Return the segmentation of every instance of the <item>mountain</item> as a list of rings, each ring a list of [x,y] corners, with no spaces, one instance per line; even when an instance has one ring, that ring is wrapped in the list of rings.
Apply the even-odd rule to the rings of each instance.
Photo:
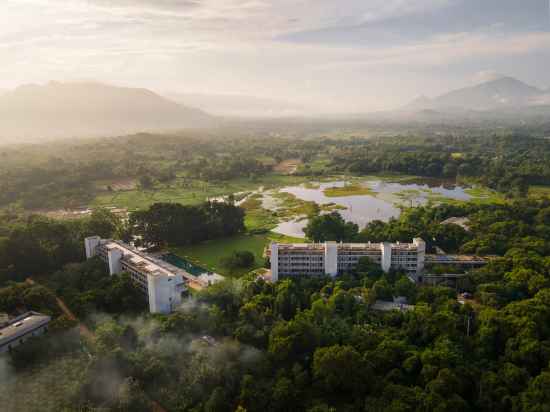
[[[50,82],[44,85],[25,85],[0,96],[0,140],[98,136],[102,135],[125,134],[143,131],[155,131],[188,128],[208,127],[215,123],[215,118],[200,110],[180,105],[145,89],[119,87],[91,82],[73,83]]]
[[[233,117],[254,117],[259,118],[286,117],[299,116],[308,112],[305,108],[293,103],[279,100],[260,97],[235,94],[186,94],[182,93],[176,94],[166,94],[171,99],[182,104],[190,104],[214,115]]]
[[[520,108],[539,105],[544,103],[548,99],[548,95],[542,90],[527,84],[511,77],[503,77],[498,79],[490,81],[471,87],[459,89],[431,99],[423,97],[415,100],[403,108],[404,111],[436,110],[441,111],[491,111],[514,108]]]

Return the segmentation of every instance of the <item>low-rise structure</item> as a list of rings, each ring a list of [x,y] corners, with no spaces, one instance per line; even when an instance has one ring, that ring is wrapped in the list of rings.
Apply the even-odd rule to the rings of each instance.
[[[52,317],[31,311],[0,324],[0,353],[7,352],[23,343],[32,337],[41,335],[47,331],[48,325]]]
[[[414,310],[415,306],[411,305],[405,303],[392,301],[393,302],[387,301],[377,300],[372,306],[372,310],[382,311],[384,312],[396,310],[401,312],[405,312],[409,311]]]
[[[461,227],[466,231],[470,231],[470,226],[469,228],[470,221],[468,217],[451,217],[441,222],[441,225],[453,224],[457,225]]]
[[[404,269],[415,281],[419,275],[423,273],[426,247],[425,242],[419,238],[415,238],[412,243],[391,243],[387,242],[379,243],[339,243],[335,242],[315,243],[300,243],[286,244],[272,243],[265,254],[270,258],[271,268],[271,280],[275,282],[282,276],[313,275],[327,275],[334,276],[353,269],[362,257],[368,257],[371,261],[380,265],[383,271],[387,272],[391,269]]]
[[[482,267],[487,264],[490,260],[495,258],[495,256],[478,256],[474,255],[440,254],[427,254],[425,260],[425,265],[429,267],[434,266],[443,266],[460,268],[466,270],[478,268]]]
[[[162,313],[166,314],[172,312],[177,306],[181,304],[182,294],[186,289],[186,280],[194,276],[171,264],[134,248],[129,245],[119,241],[102,239],[97,236],[85,238],[86,255],[88,259],[98,255],[108,266],[111,275],[125,272],[129,273],[134,283],[143,293],[148,302],[151,313]]]

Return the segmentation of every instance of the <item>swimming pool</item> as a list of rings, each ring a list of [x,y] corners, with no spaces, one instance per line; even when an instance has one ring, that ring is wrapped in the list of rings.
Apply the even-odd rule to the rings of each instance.
[[[181,257],[171,253],[164,255],[161,257],[165,261],[173,265],[186,271],[190,274],[196,276],[200,276],[200,275],[209,273],[210,271],[202,267],[198,266],[187,260]]]

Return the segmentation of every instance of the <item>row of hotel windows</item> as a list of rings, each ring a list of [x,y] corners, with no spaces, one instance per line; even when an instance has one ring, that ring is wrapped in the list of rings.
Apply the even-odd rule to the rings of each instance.
[[[293,263],[285,262],[279,262],[279,268],[302,267],[324,267],[324,262],[300,261],[298,262],[291,262]],[[394,266],[417,266],[417,260],[392,260],[391,265]],[[349,266],[357,265],[357,261],[353,261],[351,260],[347,261],[343,260],[338,260],[338,265]],[[379,261],[377,262],[374,263],[380,263]]]
[[[38,336],[48,331],[48,327],[47,326],[43,326],[36,329],[30,332],[28,332],[19,338],[11,341],[10,342],[7,346],[8,350],[9,351],[20,344],[24,343],[28,339],[33,337]]]
[[[288,260],[292,261],[301,260],[324,260],[324,255],[279,255],[278,258],[280,260]],[[357,260],[364,257],[367,257],[375,259],[381,259],[381,254],[367,254],[337,254],[338,259],[355,259]],[[392,254],[391,259],[417,259],[418,257],[417,253],[400,253],[398,254]]]
[[[129,273],[133,282],[135,286],[143,292],[148,299],[148,288],[147,277],[139,272],[133,269],[122,261],[122,270]],[[108,262],[108,255],[106,249],[100,246],[97,251],[99,256],[106,262]]]
[[[138,288],[148,297],[148,284],[146,275],[144,275],[125,264],[123,262],[122,267],[122,269],[130,274],[131,278],[134,283],[134,285]]]

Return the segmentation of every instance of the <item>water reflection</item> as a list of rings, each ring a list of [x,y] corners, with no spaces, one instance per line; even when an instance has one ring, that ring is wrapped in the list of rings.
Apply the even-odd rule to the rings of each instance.
[[[381,180],[360,181],[363,186],[372,189],[373,195],[366,194],[337,197],[329,197],[324,194],[325,189],[344,186],[347,182],[339,181],[287,187],[280,189],[280,191],[292,194],[299,199],[315,202],[320,205],[330,203],[334,203],[347,209],[338,211],[346,220],[354,222],[362,228],[368,223],[374,220],[388,221],[391,217],[399,217],[401,206],[409,207],[427,204],[431,200],[437,200],[442,198],[467,201],[471,199],[463,187],[451,185],[447,182],[433,181],[422,183],[405,183],[389,182]],[[289,236],[298,237],[304,237],[303,230],[307,224],[307,219],[299,218],[291,221],[281,222],[273,231]],[[275,210],[282,205],[266,191],[263,198],[263,207],[271,210]]]

